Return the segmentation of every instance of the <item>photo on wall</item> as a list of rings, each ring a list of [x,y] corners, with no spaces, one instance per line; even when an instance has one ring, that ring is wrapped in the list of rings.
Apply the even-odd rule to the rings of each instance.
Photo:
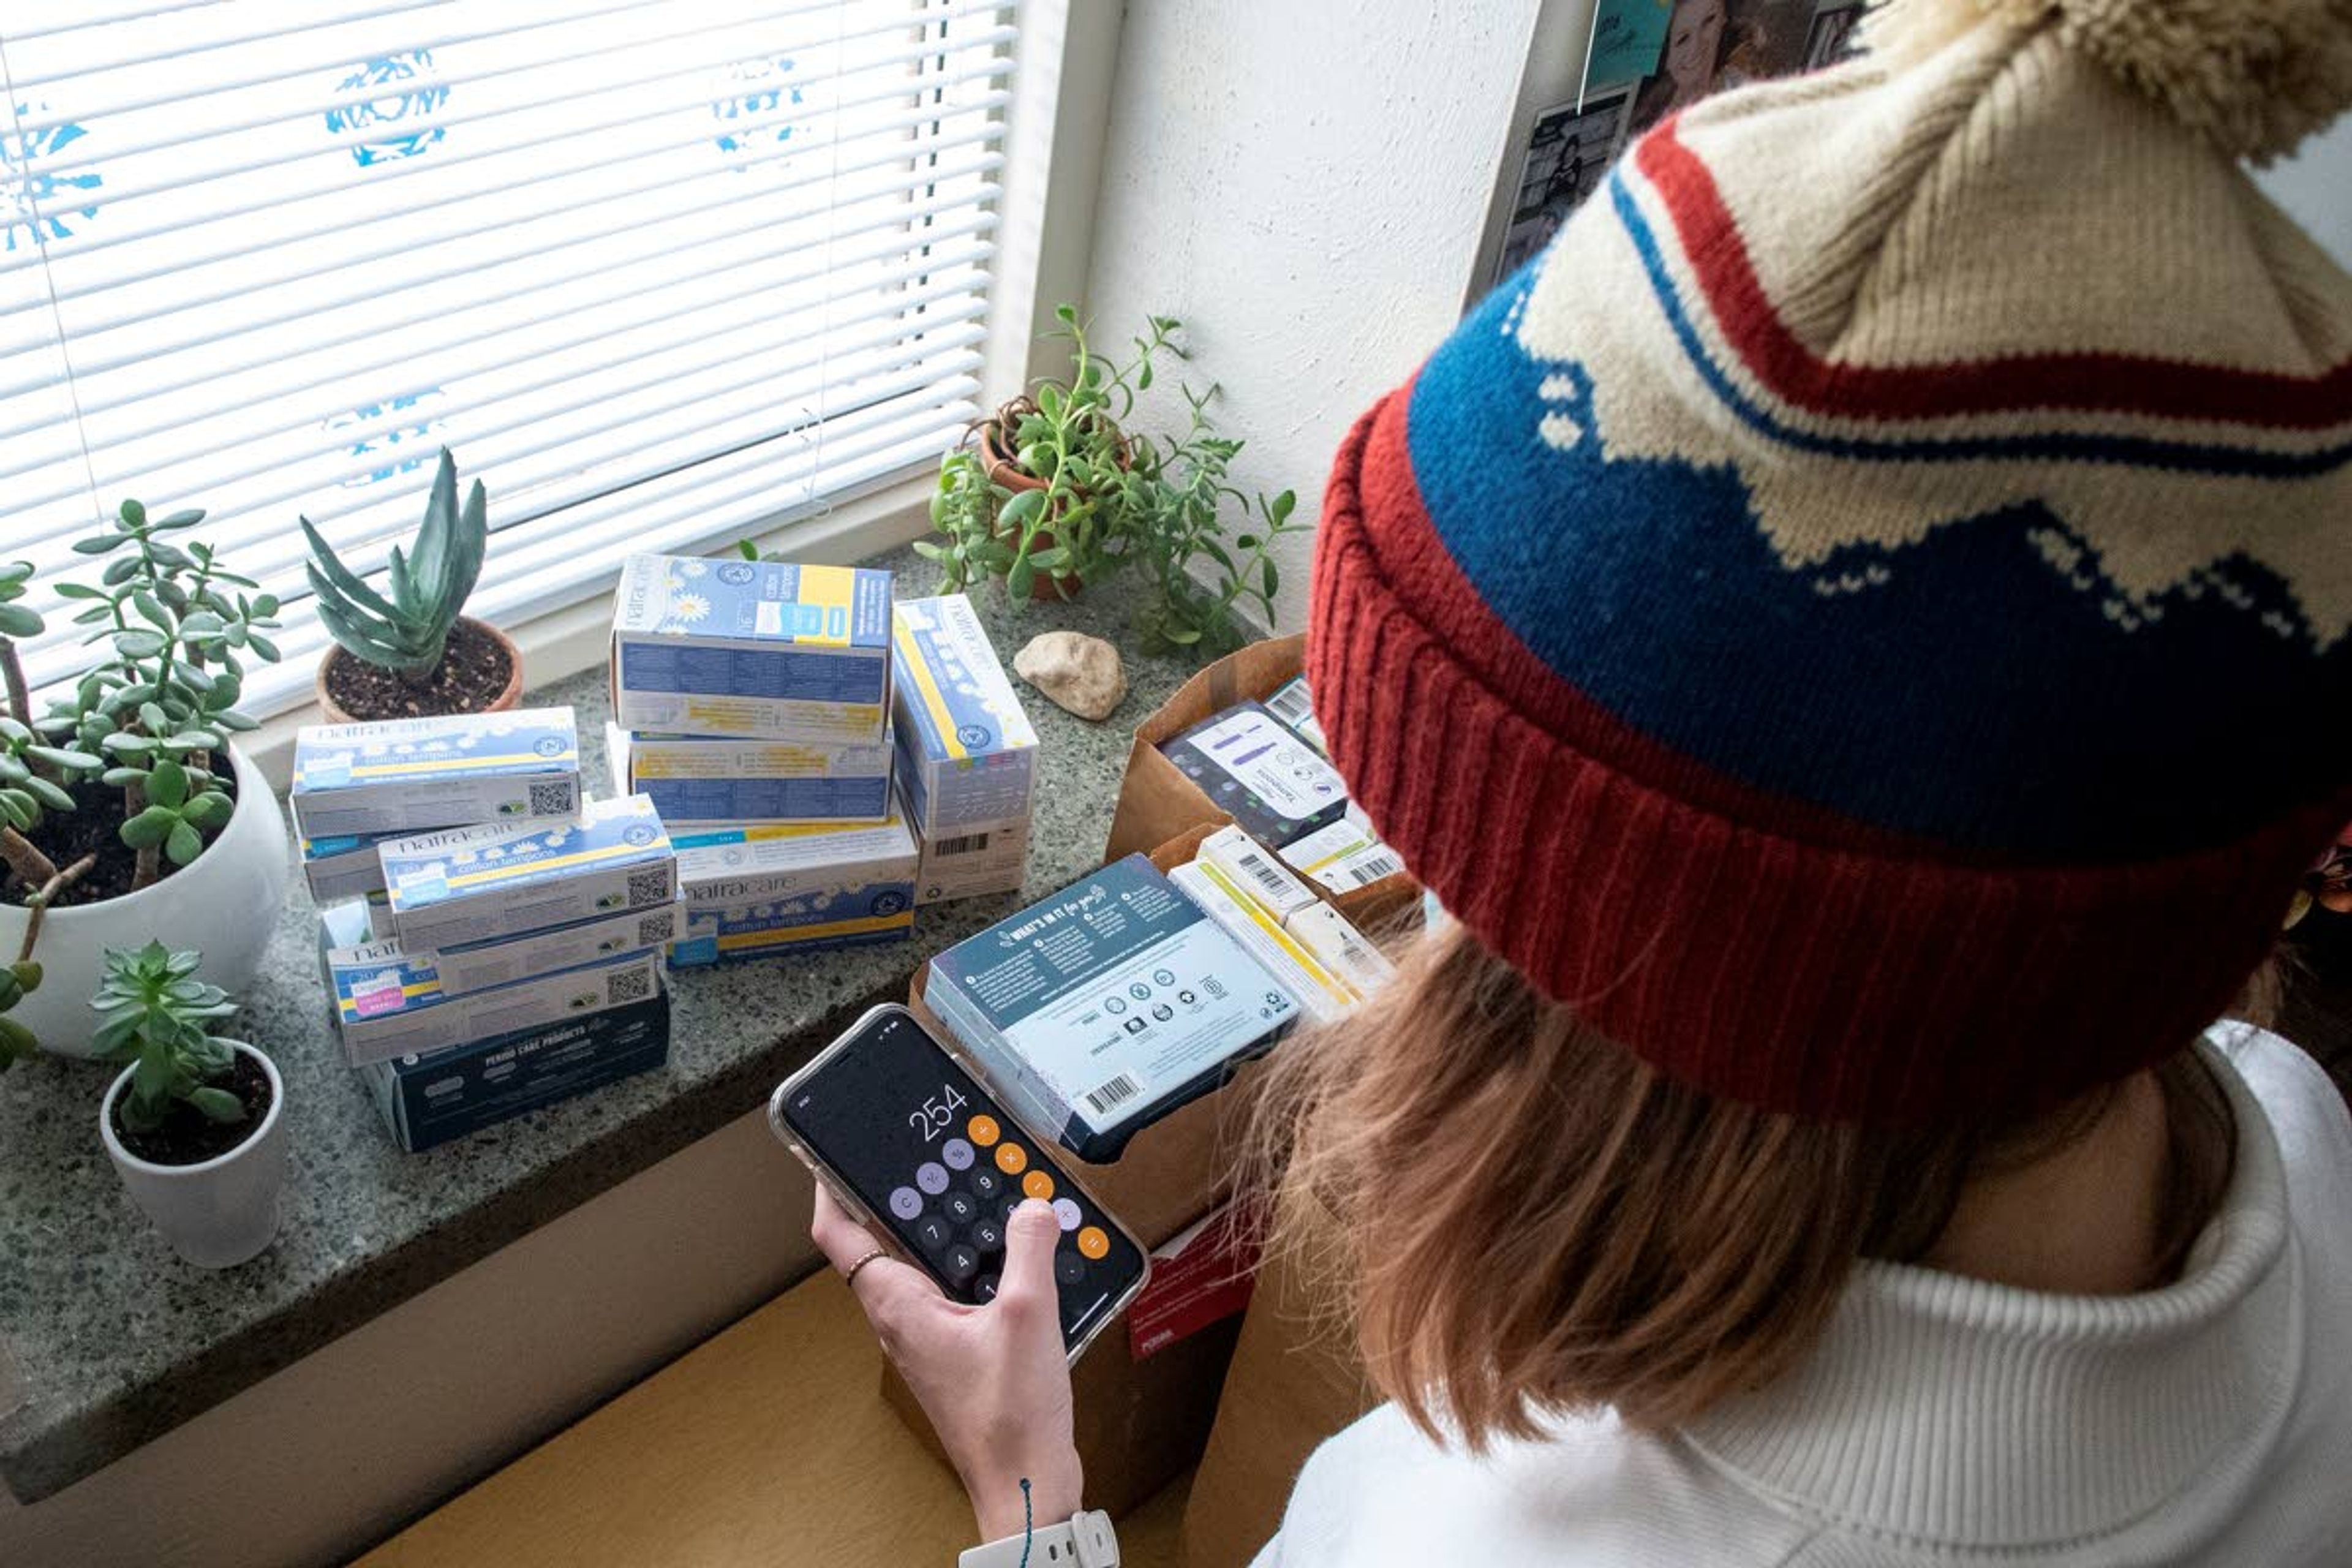
[[[1581,104],[1560,105],[1538,115],[1530,134],[1493,282],[1499,282],[1540,250],[1573,210],[1598,187],[1622,145],[1633,89],[1628,84],[1587,93]]]
[[[1633,105],[1630,132],[1638,134],[1667,116],[1720,89],[1794,72],[1804,66],[1817,0],[1674,0],[1655,74],[1642,86]]]

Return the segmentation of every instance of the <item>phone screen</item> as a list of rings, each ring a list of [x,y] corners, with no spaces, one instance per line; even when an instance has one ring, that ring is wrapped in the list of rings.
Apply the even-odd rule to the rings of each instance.
[[[910,1015],[891,1008],[865,1020],[845,1045],[787,1093],[779,1109],[784,1123],[816,1160],[837,1177],[954,1300],[974,1304],[992,1300],[1000,1282],[1009,1216],[1025,1197],[1048,1201],[1062,1226],[1054,1263],[1065,1342],[1075,1346],[1119,1307],[1144,1270],[1144,1258],[1134,1240],[1069,1182],[1063,1172]]]

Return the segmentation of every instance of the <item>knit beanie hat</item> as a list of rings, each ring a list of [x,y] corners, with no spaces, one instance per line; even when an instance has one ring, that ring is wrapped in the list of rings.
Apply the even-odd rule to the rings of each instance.
[[[2281,153],[2352,100],[2352,0],[1899,0],[1871,20],[1869,54],[1846,65],[1710,99],[1642,137],[1551,245],[1354,427],[1332,474],[1316,557],[1307,672],[1338,766],[1370,818],[1445,908],[1545,993],[1669,1077],[1717,1095],[1812,1118],[1914,1121],[2040,1107],[2170,1055],[2221,1014],[2272,947],[2296,879],[2352,812],[2352,282],[2251,184],[2240,160]]]

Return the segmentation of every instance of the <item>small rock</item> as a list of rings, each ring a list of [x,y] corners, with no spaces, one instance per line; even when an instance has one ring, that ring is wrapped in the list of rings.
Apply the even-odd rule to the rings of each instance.
[[[1013,662],[1015,673],[1062,708],[1084,719],[1098,721],[1108,717],[1121,703],[1129,688],[1118,649],[1103,639],[1067,630],[1055,630],[1038,635],[1019,651]]]

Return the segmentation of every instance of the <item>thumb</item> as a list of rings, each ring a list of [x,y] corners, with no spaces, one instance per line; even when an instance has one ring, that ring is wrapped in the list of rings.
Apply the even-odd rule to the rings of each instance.
[[[1006,1262],[1000,1281],[999,1298],[1050,1303],[1058,1300],[1054,1275],[1054,1253],[1062,1234],[1059,1224],[1048,1203],[1030,1198],[1017,1206],[1007,1226]]]

